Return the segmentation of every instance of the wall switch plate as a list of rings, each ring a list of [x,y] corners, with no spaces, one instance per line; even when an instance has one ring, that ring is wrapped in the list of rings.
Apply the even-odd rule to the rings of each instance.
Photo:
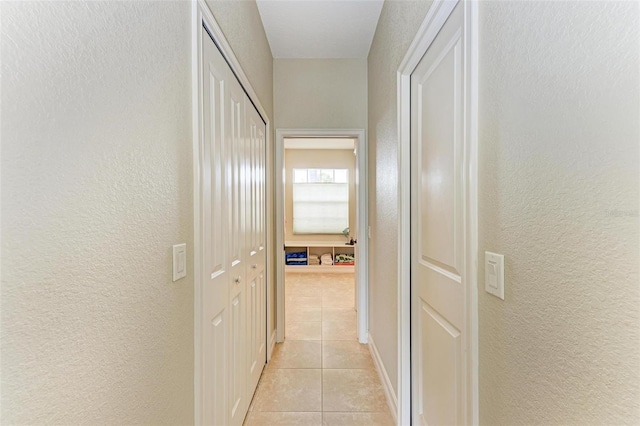
[[[174,282],[182,278],[186,277],[186,243],[181,244],[173,245],[173,280]]]
[[[503,300],[504,300],[504,255],[489,252],[485,252],[485,291]]]

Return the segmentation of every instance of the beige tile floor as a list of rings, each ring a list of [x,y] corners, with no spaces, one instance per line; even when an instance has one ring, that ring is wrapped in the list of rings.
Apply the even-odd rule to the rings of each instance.
[[[354,274],[327,274],[287,273],[285,281],[285,307],[286,319],[285,342],[276,346],[272,359],[262,375],[244,426],[274,426],[278,425],[305,426],[386,426],[394,424],[387,405],[383,389],[366,345],[361,345],[357,340],[354,283]]]

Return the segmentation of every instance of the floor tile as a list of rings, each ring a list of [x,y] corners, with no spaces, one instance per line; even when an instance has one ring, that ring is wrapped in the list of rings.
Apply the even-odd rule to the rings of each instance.
[[[267,369],[263,374],[255,399],[255,403],[253,407],[253,412],[284,412],[318,412],[322,410],[322,378],[322,370],[318,369]]]
[[[347,412],[339,413],[326,412],[328,413],[323,413],[323,426],[395,426],[395,422],[390,414],[385,412],[381,413],[360,413],[356,412],[346,413]]]
[[[322,343],[318,341],[292,340],[285,340],[285,342],[277,344],[274,350],[273,356],[267,368],[286,368],[290,369],[303,368],[313,368],[318,369],[322,367]]]
[[[349,340],[353,341],[357,340],[356,323],[355,319],[351,321],[322,321],[322,340]]]
[[[367,345],[363,345],[356,341],[322,341],[322,367],[332,369],[373,369],[374,367],[369,350]]]
[[[243,426],[322,426],[322,413],[318,412],[251,412],[248,416]]]
[[[294,285],[287,285],[285,292],[286,296],[309,297],[321,297],[323,292],[323,288],[322,283],[315,282],[313,283],[297,283]]]
[[[322,387],[323,396],[322,399],[323,411],[352,412],[383,412],[387,410],[387,405],[384,393],[377,374],[375,370],[371,369],[322,369],[323,376]]]
[[[356,317],[357,313],[354,308],[322,308],[322,320],[329,321],[356,321]]]
[[[355,294],[355,288],[353,285],[347,286],[334,286],[327,284],[326,284],[322,286],[323,294],[324,295],[333,295],[342,293],[345,294]]]
[[[286,306],[285,311],[285,321],[287,322],[291,321],[295,322],[302,321],[322,321],[322,308],[318,307],[303,307],[293,305],[295,306]]]
[[[322,288],[326,291],[343,291],[347,290],[354,291],[355,287],[355,281],[353,275],[348,274],[344,275],[337,276],[324,282]]]
[[[322,322],[310,322],[302,321],[300,322],[290,322],[286,323],[285,336],[286,340],[322,340]]]
[[[285,272],[285,285],[294,285],[302,283],[302,284],[317,283],[322,282],[323,278],[322,274],[316,273],[311,274],[307,273],[297,273]]]
[[[322,307],[322,302],[323,300],[321,296],[312,297],[304,296],[291,296],[287,295],[285,302],[287,307],[292,307],[296,306],[301,307]]]
[[[321,306],[324,308],[355,308],[355,297],[353,293],[340,292],[340,293],[331,294],[329,295],[323,294],[321,301]]]

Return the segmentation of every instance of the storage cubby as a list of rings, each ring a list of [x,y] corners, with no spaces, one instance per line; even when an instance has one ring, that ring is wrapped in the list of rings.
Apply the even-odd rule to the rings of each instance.
[[[307,265],[295,265],[285,264],[285,271],[308,272],[354,272],[355,268],[355,247],[352,245],[348,245],[343,242],[311,242],[287,241],[285,244],[285,261],[287,258],[286,254],[295,253],[306,253]],[[346,254],[354,257],[354,265],[308,265],[309,255],[317,255],[319,258],[326,253],[330,253],[334,262],[337,254]]]

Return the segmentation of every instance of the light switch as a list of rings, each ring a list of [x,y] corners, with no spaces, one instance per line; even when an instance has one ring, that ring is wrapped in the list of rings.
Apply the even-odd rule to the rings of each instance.
[[[489,252],[485,252],[485,291],[503,300],[504,300],[504,255]]]
[[[173,245],[173,280],[174,282],[182,278],[186,277],[186,243],[181,244]]]
[[[495,262],[491,261],[490,260],[487,264],[488,277],[487,275],[487,277],[489,286],[493,289],[497,289],[498,287],[497,278],[498,270]]]

